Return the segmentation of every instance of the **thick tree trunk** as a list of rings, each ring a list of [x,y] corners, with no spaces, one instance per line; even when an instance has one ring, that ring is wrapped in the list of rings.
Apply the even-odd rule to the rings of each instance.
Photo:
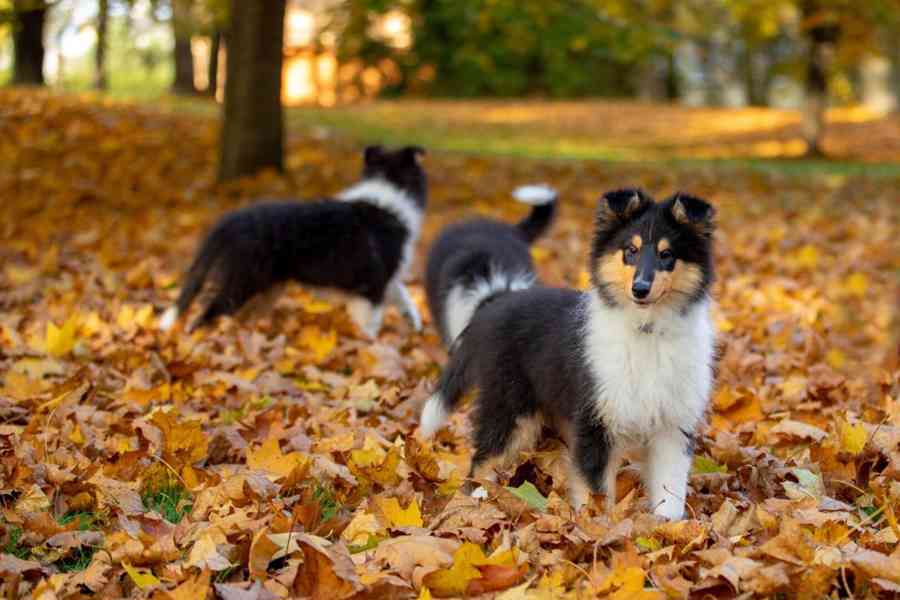
[[[14,49],[14,69],[12,83],[19,85],[44,85],[43,65],[44,57],[44,43],[43,39],[44,25],[47,7],[31,2],[24,2],[20,0],[14,1],[15,20],[13,27]]]
[[[285,0],[230,0],[231,29],[228,38],[228,58],[226,68],[225,96],[220,147],[219,180],[226,180],[250,174],[266,167],[283,169],[283,126],[281,100],[282,59]]]
[[[191,50],[191,30],[190,21],[187,14],[185,3],[174,0],[172,4],[173,14],[171,22],[173,31],[174,41],[173,55],[175,71],[172,91],[177,94],[191,95],[197,92],[194,82],[194,71],[193,58]]]
[[[97,33],[97,43],[95,55],[95,73],[94,88],[100,90],[106,90],[108,86],[106,66],[107,34],[109,0],[98,0]]]
[[[210,53],[208,63],[208,78],[207,76],[208,85],[207,94],[215,98],[218,87],[219,54],[222,35],[220,31],[216,28],[211,35]]]

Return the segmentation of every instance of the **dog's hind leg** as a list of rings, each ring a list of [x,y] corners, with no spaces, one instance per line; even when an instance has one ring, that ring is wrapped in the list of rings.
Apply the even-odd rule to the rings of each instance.
[[[397,278],[388,285],[387,292],[388,300],[397,306],[401,313],[410,323],[417,332],[422,330],[422,322],[415,303],[411,297],[408,290],[401,280]]]
[[[589,417],[580,417],[572,427],[571,439],[567,441],[570,449],[569,494],[570,504],[578,511],[590,500],[590,494],[606,490],[607,498],[607,509],[614,505],[616,493],[616,474],[621,461],[620,455],[614,451],[614,447],[605,428]]]
[[[475,452],[470,471],[470,479],[496,481],[496,470],[508,467],[516,461],[520,452],[533,447],[541,433],[542,420],[532,401],[533,392],[524,379],[515,373],[504,371],[492,374],[491,381],[484,382],[471,417],[474,431]]]
[[[368,299],[360,297],[354,297],[347,302],[347,311],[351,319],[362,332],[368,337],[373,339],[377,337],[381,327],[383,316],[383,306],[379,303],[375,303]]]
[[[264,290],[259,287],[256,280],[251,281],[244,277],[236,274],[228,273],[223,276],[222,282],[211,301],[197,320],[192,324],[189,331],[209,325],[221,316],[234,314],[239,310],[258,292]]]

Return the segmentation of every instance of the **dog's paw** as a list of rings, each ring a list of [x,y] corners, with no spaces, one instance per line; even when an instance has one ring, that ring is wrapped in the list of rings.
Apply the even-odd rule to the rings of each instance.
[[[673,501],[665,501],[654,509],[654,515],[668,521],[679,521],[683,519],[684,515],[684,507],[679,502]]]
[[[488,491],[482,486],[480,486],[471,492],[471,497],[475,499],[484,500],[488,498]]]

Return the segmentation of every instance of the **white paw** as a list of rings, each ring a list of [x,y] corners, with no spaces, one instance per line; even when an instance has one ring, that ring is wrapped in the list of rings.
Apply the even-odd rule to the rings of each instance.
[[[684,509],[683,504],[674,500],[668,500],[663,502],[653,510],[655,515],[670,521],[678,521],[683,519],[684,513]]]
[[[168,331],[173,327],[179,315],[178,310],[176,306],[171,306],[160,317],[158,326],[161,331]]]
[[[471,497],[475,499],[484,500],[488,498],[488,491],[482,486],[480,486],[471,492]]]

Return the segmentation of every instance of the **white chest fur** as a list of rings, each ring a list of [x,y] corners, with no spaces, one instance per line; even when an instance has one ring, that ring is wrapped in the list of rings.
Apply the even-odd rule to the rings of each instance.
[[[692,432],[701,421],[707,406],[712,382],[711,367],[714,349],[714,328],[711,320],[709,300],[697,303],[685,314],[669,310],[607,307],[595,293],[588,293],[585,307],[586,357],[597,386],[595,395],[597,415],[614,436],[624,441],[642,442],[661,432],[677,428]]]

